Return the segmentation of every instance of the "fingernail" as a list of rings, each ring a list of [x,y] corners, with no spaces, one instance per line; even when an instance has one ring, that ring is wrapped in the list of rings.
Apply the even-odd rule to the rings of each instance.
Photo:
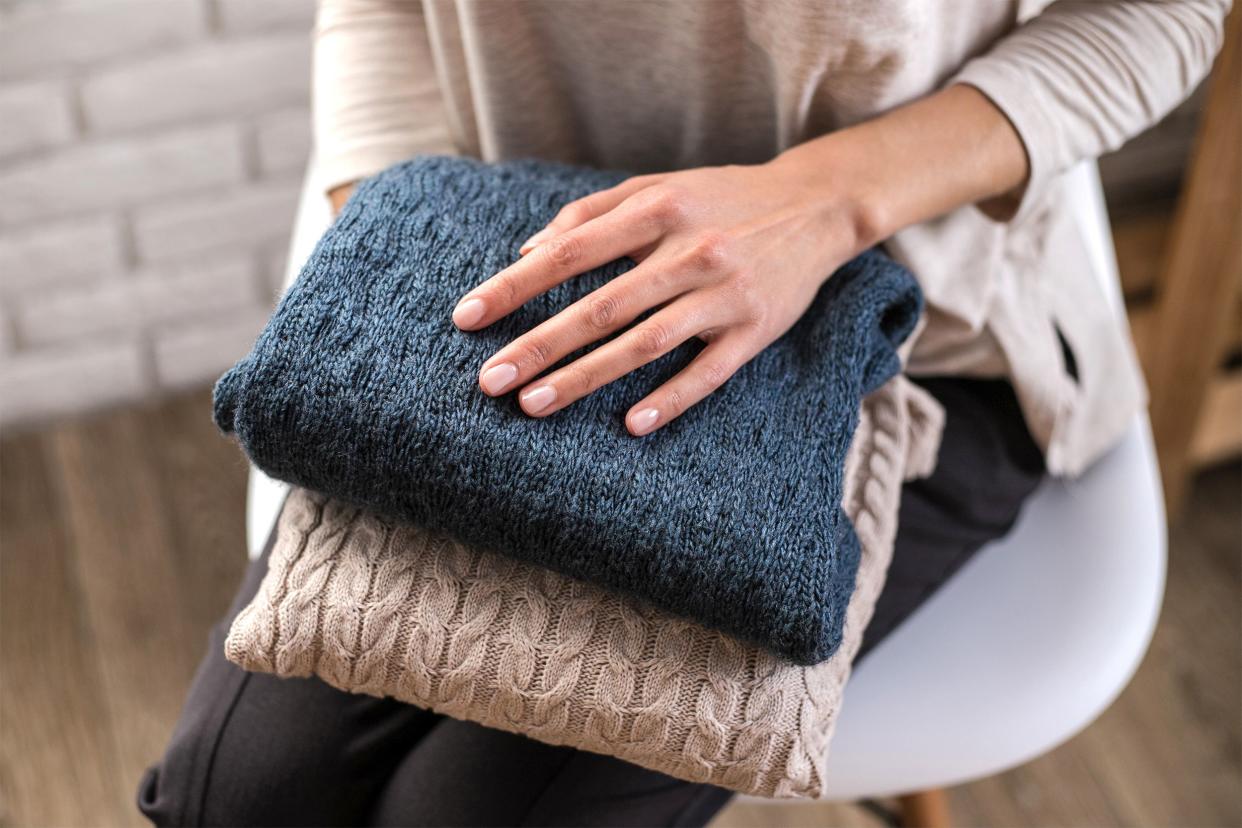
[[[520,247],[520,254],[524,255],[548,238],[551,234],[550,228],[546,228],[529,237]]]
[[[480,385],[488,394],[495,395],[502,393],[515,379],[518,372],[516,366],[510,363],[504,362],[496,365],[483,372],[480,378]]]
[[[478,323],[483,317],[486,309],[483,300],[476,298],[468,298],[459,303],[453,311],[452,318],[455,325],[460,328],[470,327]]]
[[[659,412],[653,408],[647,408],[639,411],[631,417],[631,427],[634,433],[638,435],[645,435],[654,429],[659,419]]]
[[[556,400],[557,394],[554,387],[547,385],[543,385],[525,392],[521,396],[522,407],[528,414],[536,414],[546,409]]]

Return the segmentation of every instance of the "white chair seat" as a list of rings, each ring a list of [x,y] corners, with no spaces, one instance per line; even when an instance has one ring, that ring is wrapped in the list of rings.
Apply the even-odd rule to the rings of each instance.
[[[941,787],[992,774],[1034,758],[1070,738],[1102,712],[1128,682],[1149,644],[1162,595],[1164,578],[1163,521],[1149,429],[1144,421],[1135,423],[1122,444],[1076,481],[1046,480],[1026,506],[1013,533],[986,547],[862,662],[849,683],[828,764],[828,797],[836,799],[857,799]]]
[[[1102,712],[1128,682],[1150,642],[1163,592],[1166,555],[1166,536],[1161,488],[1146,416],[1136,418],[1122,443],[1078,480],[1046,480],[1026,506],[1012,534],[987,546],[861,664],[848,685],[829,760],[828,798],[849,800],[941,787],[996,773],[1044,753],[1072,736]],[[1088,229],[1090,253],[1103,286],[1120,315],[1119,288],[1095,166],[1084,165],[1072,174],[1083,226]],[[250,479],[247,525],[251,557],[259,555],[287,488],[254,470]],[[325,198],[308,174],[291,249],[289,283],[330,220]]]

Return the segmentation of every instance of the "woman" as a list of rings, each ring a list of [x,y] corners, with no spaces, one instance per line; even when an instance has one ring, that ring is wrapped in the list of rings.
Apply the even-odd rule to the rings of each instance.
[[[634,171],[640,175],[570,205],[522,247],[520,259],[461,298],[452,319],[463,330],[483,328],[558,282],[625,254],[640,265],[511,343],[478,367],[481,394],[514,394],[531,417],[546,417],[694,336],[708,343],[690,367],[634,404],[625,421],[636,440],[658,429],[708,395],[794,323],[836,266],[879,242],[917,274],[929,301],[926,318],[909,351],[908,370],[945,406],[946,426],[936,473],[906,488],[893,564],[864,648],[872,647],[985,542],[1004,533],[1042,474],[1075,475],[1115,441],[1145,399],[1132,349],[1089,271],[1078,230],[1065,206],[1061,175],[1075,163],[1114,148],[1173,108],[1205,74],[1217,47],[1228,2],[1057,2],[1040,11],[1002,0],[930,4],[907,0],[775,0],[552,2],[323,0],[317,25],[315,103],[319,171],[338,209],[355,181],[416,153],[429,128],[420,96],[435,77],[458,150],[490,160],[532,156]],[[142,782],[139,805],[156,823],[449,825],[584,824],[702,825],[727,801],[725,791],[674,780],[614,759],[548,746],[387,701],[344,695],[320,683],[244,675],[223,660],[218,637],[202,667],[167,755]],[[544,370],[578,348],[625,328],[649,310],[655,312],[610,343],[549,374]],[[230,616],[253,595],[265,568],[253,565]]]

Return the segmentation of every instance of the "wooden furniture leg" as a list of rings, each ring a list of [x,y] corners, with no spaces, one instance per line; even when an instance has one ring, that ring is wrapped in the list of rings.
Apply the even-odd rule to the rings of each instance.
[[[1160,282],[1146,365],[1151,396],[1151,420],[1164,483],[1167,511],[1172,519],[1179,513],[1192,467],[1192,447],[1208,398],[1209,386],[1219,371],[1225,337],[1235,318],[1237,296],[1242,277],[1242,160],[1242,34],[1242,8],[1235,7],[1227,21],[1224,47],[1214,67],[1204,114],[1179,202]]]
[[[898,797],[902,828],[947,828],[951,825],[947,797],[944,789],[931,789]]]

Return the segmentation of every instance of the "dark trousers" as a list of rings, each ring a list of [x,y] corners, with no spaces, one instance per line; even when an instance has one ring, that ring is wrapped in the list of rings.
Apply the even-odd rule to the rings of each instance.
[[[343,693],[315,679],[283,679],[245,672],[223,658],[223,641],[233,618],[256,593],[267,566],[267,554],[251,565],[229,612],[214,629],[165,756],[145,774],[138,792],[138,807],[157,825],[301,825],[506,826],[529,825],[625,826],[704,826],[729,799],[729,792],[710,786],[685,782],[610,757],[559,747],[440,716],[396,701]],[[932,477],[905,486],[893,562],[874,617],[865,635],[861,659],[985,543],[1006,533],[1044,472],[1041,456],[1025,428],[1011,388],[1002,381],[941,378],[920,381],[946,408],[946,424],[938,466]]]

